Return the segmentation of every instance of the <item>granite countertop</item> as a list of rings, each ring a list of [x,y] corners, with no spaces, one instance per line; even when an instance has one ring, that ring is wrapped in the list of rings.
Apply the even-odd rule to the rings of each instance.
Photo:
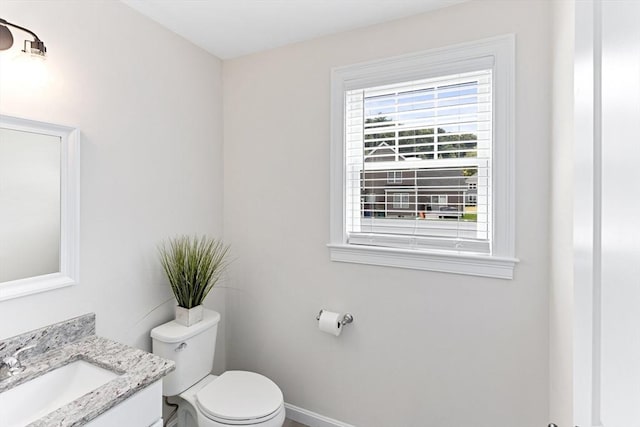
[[[37,347],[33,356],[23,358],[23,365],[27,368],[21,373],[0,381],[0,393],[77,360],[83,360],[119,374],[119,376],[91,392],[31,423],[28,427],[70,427],[81,426],[109,409],[122,402],[137,392],[157,381],[175,369],[174,362],[159,357],[150,353],[104,338],[94,335],[90,331],[70,342],[65,342],[57,336],[54,336],[57,346],[39,351]],[[0,354],[4,347],[9,348],[18,344],[32,343],[38,341],[38,337],[49,339],[54,335],[49,331],[27,334],[0,342]]]

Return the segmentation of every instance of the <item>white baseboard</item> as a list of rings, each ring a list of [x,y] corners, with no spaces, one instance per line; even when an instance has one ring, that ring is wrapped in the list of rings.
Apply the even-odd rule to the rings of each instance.
[[[285,403],[286,413],[286,417],[292,420],[306,425],[310,427],[355,427],[355,426],[336,420],[290,404]],[[177,427],[177,417],[174,417],[167,425],[167,427]]]
[[[355,427],[355,426],[336,420],[290,404],[285,402],[286,414],[287,418],[306,425],[310,427]]]

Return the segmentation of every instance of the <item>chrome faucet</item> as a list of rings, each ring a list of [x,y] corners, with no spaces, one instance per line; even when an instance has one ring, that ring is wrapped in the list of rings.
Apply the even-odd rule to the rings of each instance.
[[[5,357],[0,363],[0,380],[10,377],[21,372],[25,370],[25,368],[22,364],[20,360],[20,356],[22,353],[35,347],[35,345],[31,345],[22,348],[18,350],[11,356]]]

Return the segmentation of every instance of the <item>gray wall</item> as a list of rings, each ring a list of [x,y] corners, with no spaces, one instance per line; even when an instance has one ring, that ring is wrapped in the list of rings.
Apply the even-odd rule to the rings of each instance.
[[[362,427],[414,426],[535,427],[548,424],[549,370],[549,224],[548,215],[551,70],[551,4],[544,1],[474,1],[430,13],[223,62],[224,97],[225,179],[224,231],[226,239],[232,243],[236,259],[231,270],[227,304],[233,315],[228,325],[228,367],[264,372],[283,388],[286,402]],[[512,281],[331,262],[326,245],[329,238],[329,201],[330,71],[332,67],[504,34],[517,33],[517,160],[517,256],[521,259]],[[338,338],[318,332],[315,316],[320,308],[354,313],[355,322]],[[308,206],[302,214],[289,214],[281,207]]]
[[[13,59],[17,52],[2,52],[0,67],[0,113],[79,127],[82,131],[81,154],[81,266],[79,285],[26,297],[0,302],[0,339],[88,312],[97,312],[97,334],[150,350],[149,330],[172,317],[172,296],[158,260],[156,246],[162,239],[181,233],[206,233],[220,236],[222,221],[222,142],[221,61],[117,1],[2,1],[2,18],[34,30],[45,41],[48,51],[41,80],[28,80],[29,65]],[[221,289],[213,292],[209,303],[224,311]],[[16,46],[11,50],[20,50],[24,34],[15,30]],[[224,349],[218,348],[218,363],[224,366]]]

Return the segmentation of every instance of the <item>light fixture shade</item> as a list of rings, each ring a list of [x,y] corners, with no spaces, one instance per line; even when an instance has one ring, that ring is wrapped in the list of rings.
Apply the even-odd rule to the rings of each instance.
[[[7,50],[11,48],[14,40],[12,34],[9,29],[9,28],[3,25],[0,25],[0,51],[3,50]]]

